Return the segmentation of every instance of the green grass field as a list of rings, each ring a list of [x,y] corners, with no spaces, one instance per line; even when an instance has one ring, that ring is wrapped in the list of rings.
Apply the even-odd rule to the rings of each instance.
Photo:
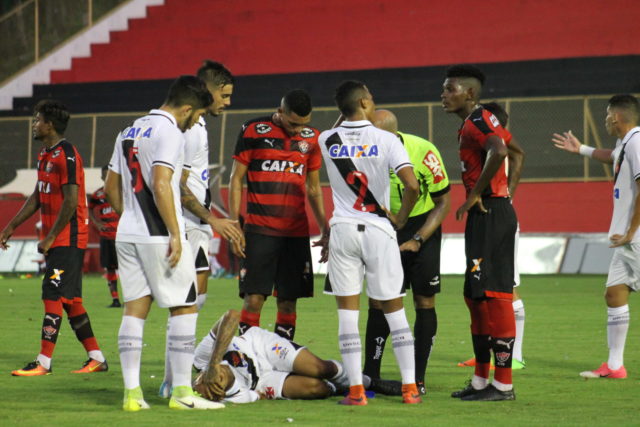
[[[84,283],[84,299],[97,337],[110,364],[110,372],[84,376],[72,375],[68,371],[79,368],[87,357],[67,323],[62,329],[54,355],[53,376],[28,378],[12,377],[9,372],[34,359],[38,352],[42,314],[39,279],[0,279],[0,309],[5,320],[0,341],[0,384],[4,398],[0,411],[0,425],[62,425],[66,426],[133,425],[189,425],[205,423],[242,426],[271,424],[372,426],[379,425],[639,425],[636,399],[640,391],[640,329],[632,322],[627,341],[625,362],[630,378],[623,380],[584,380],[578,376],[579,371],[596,368],[606,357],[606,312],[602,296],[604,276],[524,276],[521,291],[526,309],[524,353],[528,368],[514,373],[517,400],[513,402],[464,402],[450,398],[450,392],[461,387],[471,374],[471,368],[458,368],[455,363],[472,355],[468,328],[469,318],[461,296],[462,278],[458,276],[444,277],[442,294],[438,296],[439,331],[427,374],[428,394],[422,405],[402,405],[399,397],[376,396],[366,407],[341,407],[336,397],[321,401],[262,401],[248,405],[229,405],[223,410],[183,412],[169,410],[166,401],[156,395],[163,374],[164,338],[167,311],[154,307],[146,324],[141,379],[146,399],[153,409],[136,413],[126,413],[121,410],[122,386],[116,341],[122,310],[106,308],[110,300],[104,280],[97,276],[87,276]],[[321,280],[317,280],[316,298],[300,301],[296,339],[322,358],[340,358],[337,343],[337,318],[334,299],[321,293]],[[240,308],[236,280],[217,279],[209,282],[209,298],[199,318],[198,335],[202,337],[225,309]],[[400,379],[392,352],[388,347],[383,364],[383,377]],[[262,326],[272,330],[275,317],[274,304],[270,298],[262,315]],[[362,333],[366,315],[361,315]],[[408,310],[411,324],[414,310]]]

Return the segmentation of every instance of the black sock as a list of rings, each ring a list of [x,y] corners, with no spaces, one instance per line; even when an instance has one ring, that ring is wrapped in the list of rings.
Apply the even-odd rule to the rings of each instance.
[[[382,358],[385,344],[390,333],[389,327],[383,311],[375,308],[369,308],[366,331],[365,346],[365,356],[364,373],[372,378],[379,378]]]
[[[416,382],[420,382],[424,383],[425,374],[428,362],[437,331],[437,316],[435,308],[429,309],[416,309],[416,317],[414,327],[415,349],[415,362]]]
[[[474,350],[474,354],[476,358],[476,363],[490,363],[491,359],[491,341],[489,335],[472,335],[473,346]]]

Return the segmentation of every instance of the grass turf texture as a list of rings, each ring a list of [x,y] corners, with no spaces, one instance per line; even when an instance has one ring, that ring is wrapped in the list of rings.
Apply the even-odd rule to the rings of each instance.
[[[521,293],[527,309],[524,349],[527,369],[513,372],[517,399],[513,402],[462,402],[449,396],[451,392],[462,387],[473,369],[456,367],[456,363],[472,355],[468,325],[469,317],[461,296],[462,280],[460,276],[444,277],[443,292],[437,297],[438,335],[427,373],[428,393],[422,405],[403,405],[399,397],[375,396],[366,407],[344,407],[336,404],[338,397],[320,401],[262,401],[248,405],[229,405],[223,410],[186,412],[168,410],[168,401],[156,396],[163,375],[165,326],[167,311],[154,306],[145,327],[141,383],[151,410],[132,413],[122,412],[122,383],[117,348],[117,335],[122,309],[105,308],[111,301],[104,278],[88,275],[84,281],[84,299],[97,337],[110,365],[110,372],[80,376],[68,373],[82,365],[87,358],[65,318],[53,359],[53,374],[45,377],[22,378],[10,376],[10,371],[23,366],[38,354],[42,314],[39,279],[22,279],[5,278],[0,280],[0,309],[5,320],[0,341],[0,384],[4,398],[0,411],[0,425],[141,425],[187,425],[199,423],[240,426],[291,423],[299,425],[577,425],[630,425],[638,423],[636,396],[640,390],[640,360],[639,329],[634,317],[628,336],[625,363],[630,375],[626,380],[583,379],[578,376],[579,371],[597,368],[606,358],[606,312],[602,295],[604,276],[524,276]],[[337,344],[337,317],[334,299],[321,293],[322,279],[316,279],[316,298],[300,300],[296,340],[321,357],[340,359]],[[236,280],[212,279],[209,283],[209,297],[198,322],[198,338],[202,337],[225,309],[241,307]],[[381,372],[385,378],[400,379],[392,349],[388,345]],[[272,331],[275,318],[274,301],[270,297],[262,314],[261,324]],[[366,312],[363,308],[360,320],[361,335],[365,331]],[[407,312],[411,325],[415,314],[410,308]]]

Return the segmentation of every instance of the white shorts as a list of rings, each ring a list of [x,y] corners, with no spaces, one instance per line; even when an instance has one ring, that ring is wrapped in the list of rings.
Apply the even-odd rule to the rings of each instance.
[[[363,278],[367,279],[367,295],[371,298],[383,301],[391,300],[406,295],[403,291],[403,272],[398,244],[395,236],[376,226],[368,224],[343,223],[339,222],[331,225],[330,241],[329,245],[328,276],[331,286],[330,290],[325,289],[325,293],[338,296],[359,295],[362,291]]]
[[[520,231],[519,222],[517,228],[515,235],[514,248],[514,287],[516,287],[520,286],[520,277],[518,265],[518,250],[520,234]]]
[[[191,253],[194,260],[196,272],[209,271],[209,259],[208,255],[209,247],[209,242],[211,239],[212,233],[198,228],[193,228],[191,229],[187,229],[186,233],[188,242],[191,249]]]
[[[173,269],[169,267],[167,255],[168,243],[140,243],[116,242],[116,247],[119,264],[119,272],[124,302],[127,302],[151,295],[160,307],[166,308],[171,307],[187,306],[195,304],[197,299],[196,278],[192,253],[188,250],[187,241],[182,241],[183,250],[178,265]]]
[[[640,290],[640,244],[636,243],[630,243],[630,244],[615,248],[613,256],[610,264],[606,286],[608,287],[622,284],[626,285],[634,291]]]

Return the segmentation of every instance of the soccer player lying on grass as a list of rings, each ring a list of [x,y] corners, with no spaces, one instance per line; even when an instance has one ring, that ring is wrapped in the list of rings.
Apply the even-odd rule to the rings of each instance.
[[[320,359],[307,349],[274,333],[258,327],[249,328],[242,336],[235,336],[238,329],[240,314],[234,310],[230,310],[218,320],[209,333],[196,348],[194,366],[201,372],[195,381],[194,389],[210,400],[237,403],[249,403],[261,399],[320,399],[348,390],[349,382],[341,364],[337,361]],[[372,380],[366,377],[365,382],[369,389],[382,394],[401,395],[401,384],[396,381]]]

